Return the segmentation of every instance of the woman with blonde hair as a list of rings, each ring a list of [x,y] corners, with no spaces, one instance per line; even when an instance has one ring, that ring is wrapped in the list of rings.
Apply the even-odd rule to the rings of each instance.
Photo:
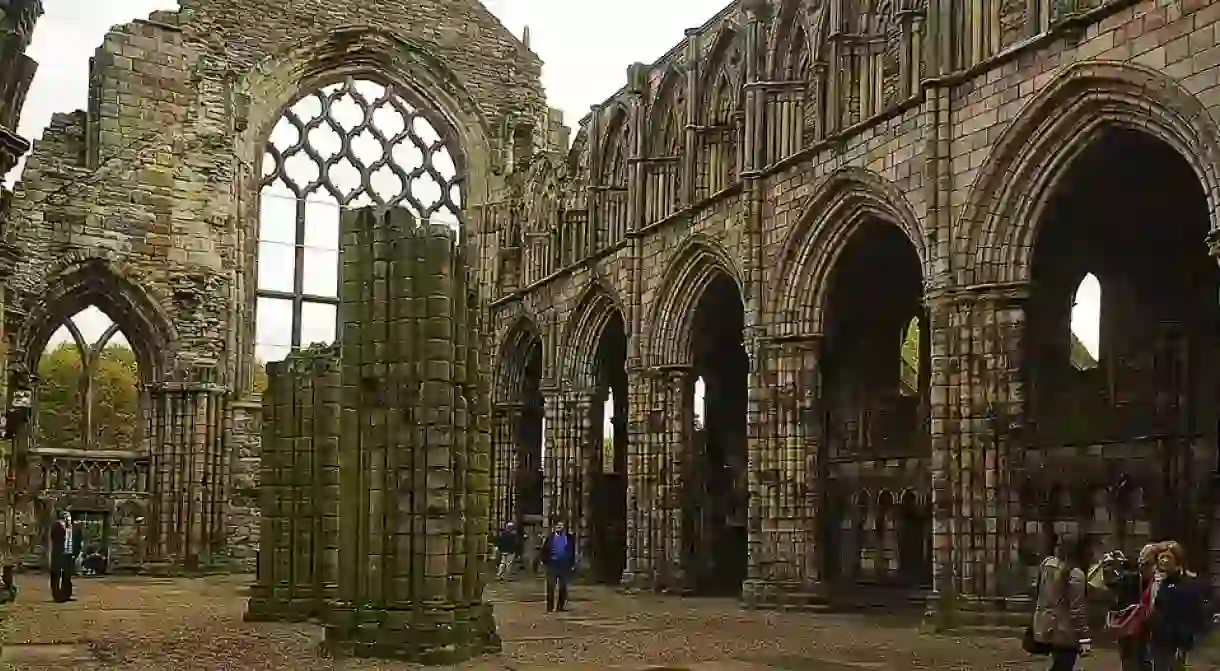
[[[1204,589],[1196,575],[1186,569],[1185,551],[1175,540],[1156,545],[1155,551],[1156,574],[1148,589],[1149,610],[1147,620],[1148,649],[1153,671],[1180,671],[1185,668],[1187,656],[1205,627],[1205,602]]]

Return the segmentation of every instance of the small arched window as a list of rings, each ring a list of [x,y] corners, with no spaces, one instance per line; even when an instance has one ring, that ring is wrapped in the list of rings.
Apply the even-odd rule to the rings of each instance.
[[[698,377],[694,383],[693,390],[693,394],[694,400],[693,404],[694,424],[696,430],[702,430],[704,426],[705,409],[706,399],[705,400],[706,386],[702,377]]]
[[[136,356],[117,324],[98,308],[90,306],[66,320],[51,336],[39,360],[36,408],[36,448],[80,449],[133,451],[139,448],[141,422],[139,411],[139,371]]]
[[[920,389],[920,360],[921,346],[920,335],[921,327],[919,317],[914,317],[906,325],[903,330],[901,342],[900,365],[900,392],[905,396],[918,396]]]
[[[615,473],[615,433],[614,418],[615,414],[614,393],[610,390],[604,403],[603,416],[603,432],[602,469],[604,473]]]
[[[1069,355],[1072,365],[1079,371],[1091,370],[1098,367],[1100,360],[1101,285],[1097,277],[1089,272],[1079,283],[1074,294],[1070,317],[1070,348]]]

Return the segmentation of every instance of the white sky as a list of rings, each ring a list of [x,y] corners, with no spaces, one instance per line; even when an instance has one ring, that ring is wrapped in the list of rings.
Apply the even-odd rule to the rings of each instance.
[[[543,82],[551,105],[563,109],[568,126],[575,126],[592,105],[604,100],[625,83],[627,65],[635,61],[652,62],[681,40],[685,29],[702,24],[726,5],[729,0],[620,0],[612,3],[601,0],[490,0],[486,3],[517,36],[529,25],[532,49],[544,59]],[[177,8],[176,0],[50,0],[35,33],[29,54],[41,64],[28,97],[19,131],[25,138],[38,139],[53,113],[84,108],[87,97],[88,62],[110,26],[146,16],[154,10]],[[109,320],[96,309],[89,309],[75,319],[86,335],[101,335]],[[1096,323],[1098,289],[1089,287],[1080,294],[1080,323]],[[1072,326],[1087,347],[1096,353],[1097,339],[1096,328]],[[62,329],[53,340],[65,340],[67,333]],[[309,328],[320,334],[329,330],[315,325]],[[20,168],[11,174],[10,180],[18,176]]]

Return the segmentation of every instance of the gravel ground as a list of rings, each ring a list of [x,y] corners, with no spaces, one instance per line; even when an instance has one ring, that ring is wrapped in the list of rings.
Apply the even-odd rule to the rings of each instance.
[[[1019,671],[1043,668],[1021,652],[1016,641],[997,638],[953,638],[922,634],[913,622],[892,618],[741,610],[728,600],[622,595],[603,588],[575,587],[571,612],[555,616],[543,613],[540,584],[524,582],[488,588],[488,597],[494,602],[505,652],[458,667],[471,671],[592,668],[635,670],[651,668],[736,671],[775,669],[798,671],[870,669],[881,671],[1009,669]],[[78,581],[78,600],[67,604],[51,604],[44,578],[22,575],[20,600],[9,608],[2,632],[1,666],[16,671],[59,669],[179,671],[278,670],[384,670],[415,668],[405,664],[329,659],[319,654],[320,628],[310,625],[247,624],[242,622],[248,579],[231,577],[187,579],[109,578]],[[1087,671],[1117,670],[1117,661],[1104,650],[1081,665]]]

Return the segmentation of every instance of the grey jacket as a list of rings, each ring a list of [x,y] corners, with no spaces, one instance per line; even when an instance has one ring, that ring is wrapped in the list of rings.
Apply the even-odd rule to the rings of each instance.
[[[1080,640],[1089,638],[1086,610],[1086,574],[1078,568],[1072,569],[1065,595],[1061,581],[1062,571],[1067,569],[1060,560],[1054,557],[1049,557],[1043,561],[1039,568],[1037,597],[1032,626],[1034,636],[1037,641],[1061,648],[1075,648]]]

